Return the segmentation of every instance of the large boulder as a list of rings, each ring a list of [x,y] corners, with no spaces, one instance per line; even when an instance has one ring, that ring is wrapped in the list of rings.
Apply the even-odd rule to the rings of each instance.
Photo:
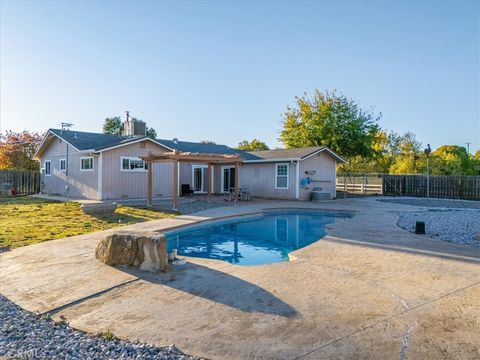
[[[85,203],[80,206],[82,211],[86,214],[95,216],[96,215],[106,215],[115,213],[115,212],[117,208],[117,204],[115,203]]]
[[[95,253],[95,257],[100,261],[108,265],[113,266],[117,265],[124,266],[128,266],[151,272],[160,271],[164,272],[168,270],[167,241],[164,235],[140,235],[129,233],[114,233],[106,236],[101,240],[97,246]]]

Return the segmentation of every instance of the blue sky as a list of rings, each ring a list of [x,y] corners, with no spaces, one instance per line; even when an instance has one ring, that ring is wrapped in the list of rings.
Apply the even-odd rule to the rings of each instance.
[[[336,89],[383,114],[381,126],[398,132],[413,131],[424,144],[440,145],[472,143],[471,149],[480,148],[479,52],[480,48],[479,4],[475,1],[263,2],[146,2],[82,1],[27,2],[2,0],[1,8],[1,129],[43,131],[62,122],[72,122],[77,130],[100,131],[103,119],[111,115],[122,115],[127,110],[157,130],[159,137],[197,141],[208,139],[234,146],[243,139],[259,138],[271,146],[280,146],[277,140],[283,113],[288,105],[293,105],[295,96],[318,89]]]

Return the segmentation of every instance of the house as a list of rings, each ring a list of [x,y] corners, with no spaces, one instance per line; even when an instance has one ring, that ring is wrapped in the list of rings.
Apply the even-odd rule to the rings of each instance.
[[[253,196],[271,198],[308,200],[313,187],[321,187],[323,191],[330,193],[331,198],[335,198],[336,164],[346,161],[326,146],[295,149],[284,149],[260,151],[240,151],[224,145],[161,139],[152,139],[145,136],[145,122],[128,120],[124,124],[124,136],[68,130],[49,129],[34,156],[42,165],[42,193],[103,200],[103,199],[145,199],[147,195],[147,163],[140,158],[150,154],[181,153],[221,155],[241,155],[241,161],[238,176],[239,187],[248,189]],[[177,177],[178,185],[188,184],[195,194],[207,193],[207,164],[200,162],[178,162]],[[153,181],[152,185],[153,197],[160,198],[172,196],[174,168],[172,162],[151,163]],[[235,167],[227,164],[215,164],[211,169],[211,193],[220,194],[227,192],[234,187],[235,175]]]

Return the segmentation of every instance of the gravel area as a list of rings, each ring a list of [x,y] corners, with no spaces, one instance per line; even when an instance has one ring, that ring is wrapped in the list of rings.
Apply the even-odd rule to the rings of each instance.
[[[474,209],[480,209],[480,201],[459,200],[455,199],[422,198],[410,197],[381,197],[374,199],[381,202],[395,203],[405,205],[427,207],[453,208]]]
[[[184,354],[173,345],[165,347],[156,347],[144,344],[127,342],[122,340],[115,339],[111,334],[102,336],[88,334],[73,329],[65,324],[57,323],[43,316],[38,316],[23,310],[0,294],[0,359],[76,359],[157,359],[194,360],[199,359]]]
[[[220,202],[209,202],[201,200],[185,203],[180,203],[179,206],[179,211],[183,214],[190,214],[201,211],[213,208],[232,205],[234,203],[226,202],[228,201]],[[171,208],[171,203],[169,205]]]
[[[480,239],[475,239],[475,236],[480,236],[480,210],[472,209],[457,210],[451,209],[446,209],[442,210],[438,209],[427,209],[426,211],[412,212],[401,212],[397,225],[413,233],[416,221],[425,221],[426,233],[430,237],[447,241],[480,248]]]
[[[184,214],[189,214],[218,207],[233,205],[233,203],[225,201],[215,201],[209,202],[204,200],[200,200],[184,201],[181,200],[178,205],[178,211]],[[172,201],[170,200],[168,201],[154,201],[153,208],[159,210],[172,210]],[[119,202],[120,204],[129,205],[144,205],[144,202],[140,203],[132,202]]]

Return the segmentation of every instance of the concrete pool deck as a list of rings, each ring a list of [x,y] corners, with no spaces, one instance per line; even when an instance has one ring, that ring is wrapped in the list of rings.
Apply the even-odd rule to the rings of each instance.
[[[222,261],[188,258],[187,265],[173,266],[168,274],[149,274],[134,270],[108,267],[94,260],[94,250],[101,236],[118,229],[41,243],[0,254],[0,293],[27,310],[42,313],[50,312],[55,320],[65,319],[72,327],[96,333],[108,330],[119,337],[159,345],[175,344],[185,353],[216,359],[364,359],[453,359],[479,359],[480,352],[480,250],[412,234],[396,227],[397,212],[417,209],[405,206],[362,199],[347,199],[318,203],[275,201],[261,201],[203,211],[192,216],[183,216],[132,225],[121,229],[131,231],[156,231],[212,218],[260,211],[267,208],[300,207],[355,211],[355,217],[329,226],[329,236],[294,253],[299,260],[260,266],[235,266]]]

